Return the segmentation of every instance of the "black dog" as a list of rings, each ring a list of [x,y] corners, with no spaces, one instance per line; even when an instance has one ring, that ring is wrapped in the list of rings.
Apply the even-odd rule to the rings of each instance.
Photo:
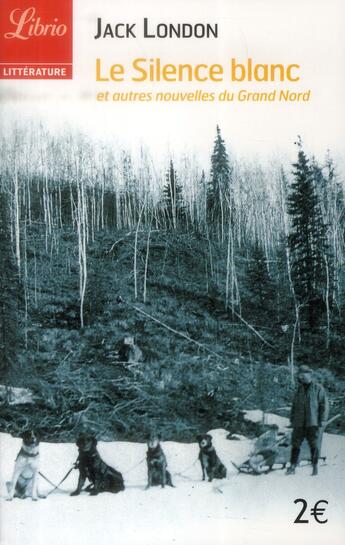
[[[147,458],[148,480],[147,489],[148,487],[161,485],[163,489],[166,485],[173,487],[171,476],[167,468],[167,463],[165,455],[160,444],[160,440],[161,438],[159,434],[151,434],[147,441],[148,448],[146,458]]]
[[[79,471],[79,476],[77,488],[70,496],[75,496],[80,494],[87,478],[91,484],[85,489],[92,495],[96,495],[100,492],[109,492],[116,493],[124,490],[124,482],[121,473],[106,464],[101,458],[96,448],[97,442],[95,437],[83,434],[78,437],[76,444],[79,450],[79,455],[77,460],[76,467]]]
[[[216,453],[215,449],[212,444],[212,437],[208,434],[203,435],[198,435],[197,438],[199,445],[200,449],[199,454],[199,458],[201,465],[203,478],[201,479],[205,481],[205,476],[207,475],[209,483],[215,478],[221,479],[226,478],[227,472],[226,468],[220,460]]]

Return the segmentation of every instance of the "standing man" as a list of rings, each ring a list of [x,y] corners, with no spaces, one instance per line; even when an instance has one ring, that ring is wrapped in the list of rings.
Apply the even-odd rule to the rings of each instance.
[[[305,365],[298,367],[297,378],[299,385],[295,393],[292,405],[290,421],[293,429],[291,441],[292,446],[291,453],[290,466],[287,471],[288,475],[294,474],[296,466],[298,462],[300,447],[304,439],[307,439],[310,449],[313,468],[312,475],[318,475],[318,465],[320,442],[322,432],[328,418],[328,413],[329,409],[327,396],[323,386],[314,382],[311,369]]]

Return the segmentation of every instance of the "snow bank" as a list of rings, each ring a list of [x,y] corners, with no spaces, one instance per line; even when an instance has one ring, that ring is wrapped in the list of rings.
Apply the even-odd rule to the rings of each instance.
[[[0,400],[9,404],[9,405],[28,404],[32,404],[34,400],[33,399],[33,392],[26,388],[14,387],[0,384]]]
[[[276,424],[281,431],[285,431],[289,426],[289,418],[279,416],[272,413],[265,413],[263,415],[263,411],[259,410],[248,410],[244,412],[244,419],[250,421],[257,423],[263,422],[263,417],[264,415],[264,423],[267,425],[271,425]]]
[[[252,449],[252,442],[246,439],[231,441],[226,439],[227,431],[218,429],[210,431],[219,456],[228,468],[230,474],[225,481],[201,482],[201,471],[198,459],[198,445],[172,442],[162,443],[176,488],[152,488],[146,492],[145,444],[124,442],[98,443],[99,452],[105,461],[123,473],[127,490],[116,495],[104,493],[92,498],[87,493],[75,498],[68,495],[77,484],[77,472],[73,471],[61,488],[44,500],[33,502],[29,499],[5,502],[5,482],[10,479],[15,458],[20,447],[20,440],[0,433],[0,518],[1,522],[0,539],[1,545],[137,545],[236,545],[319,545],[328,542],[334,545],[343,545],[345,496],[343,491],[345,468],[345,437],[324,434],[324,452],[327,456],[327,465],[321,465],[319,477],[310,477],[310,466],[301,467],[295,476],[287,477],[284,472],[277,470],[267,475],[253,476],[236,473],[232,461],[238,464],[244,461]],[[42,443],[40,467],[43,474],[56,483],[64,476],[77,457],[76,445]],[[299,509],[293,502],[296,498],[306,498],[310,507],[320,499],[328,500],[327,513],[329,523],[321,525],[312,521],[308,524],[293,524]],[[40,490],[47,494],[52,487],[40,478]]]

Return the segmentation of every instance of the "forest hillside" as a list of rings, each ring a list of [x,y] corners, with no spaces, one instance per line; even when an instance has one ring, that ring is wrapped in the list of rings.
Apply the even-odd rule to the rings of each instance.
[[[26,427],[36,427],[47,440],[72,440],[80,429],[94,430],[103,440],[143,438],[152,427],[160,429],[166,439],[191,440],[196,432],[221,427],[231,432],[244,431],[241,410],[255,408],[288,416],[294,385],[294,370],[300,363],[308,363],[331,396],[331,415],[344,414],[344,287],[344,238],[345,216],[344,187],[330,154],[320,161],[307,155],[300,138],[296,144],[296,160],[293,165],[276,164],[268,167],[236,161],[217,127],[208,173],[201,169],[194,158],[171,158],[161,172],[144,148],[134,160],[128,151],[93,143],[81,135],[54,136],[43,129],[17,131],[3,139],[0,178],[0,367],[2,385],[28,387],[34,396],[34,404],[16,405],[3,398],[0,430],[18,434]],[[142,354],[141,362],[121,361],[121,347],[125,337],[133,337]],[[343,417],[334,422],[332,431],[345,431]]]

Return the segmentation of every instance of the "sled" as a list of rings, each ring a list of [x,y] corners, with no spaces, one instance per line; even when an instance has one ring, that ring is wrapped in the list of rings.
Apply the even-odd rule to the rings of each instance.
[[[275,465],[280,465],[280,469],[285,468],[290,458],[291,444],[291,433],[288,432],[276,438],[276,440],[270,444],[266,442],[268,432],[259,437],[255,443],[253,452],[248,459],[239,466],[237,468],[240,472],[249,474],[258,475],[272,471]]]
[[[291,450],[291,441],[292,429],[285,432],[279,432],[276,428],[266,432],[258,437],[254,445],[254,450],[248,459],[239,466],[235,465],[239,472],[256,475],[269,472],[276,469],[284,469],[290,460]],[[304,462],[311,463],[311,456],[309,446],[305,439],[301,446],[299,458],[299,463]],[[321,452],[323,432],[328,425],[341,415],[338,414],[327,422],[324,428],[319,435],[318,443],[320,455],[318,459],[326,462],[326,456],[323,456]],[[281,467],[273,467],[278,465]]]
[[[287,433],[281,444],[265,448],[258,451],[254,451],[248,459],[239,466],[236,466],[239,471],[245,473],[257,475],[279,469],[284,469],[290,461],[291,449],[291,434]],[[303,441],[300,452],[299,460],[299,464],[303,462],[311,463],[310,449],[306,441]],[[320,455],[318,459],[326,462],[326,456]],[[319,443],[321,447],[322,441],[322,434],[320,434]],[[275,467],[279,465],[281,467]]]

